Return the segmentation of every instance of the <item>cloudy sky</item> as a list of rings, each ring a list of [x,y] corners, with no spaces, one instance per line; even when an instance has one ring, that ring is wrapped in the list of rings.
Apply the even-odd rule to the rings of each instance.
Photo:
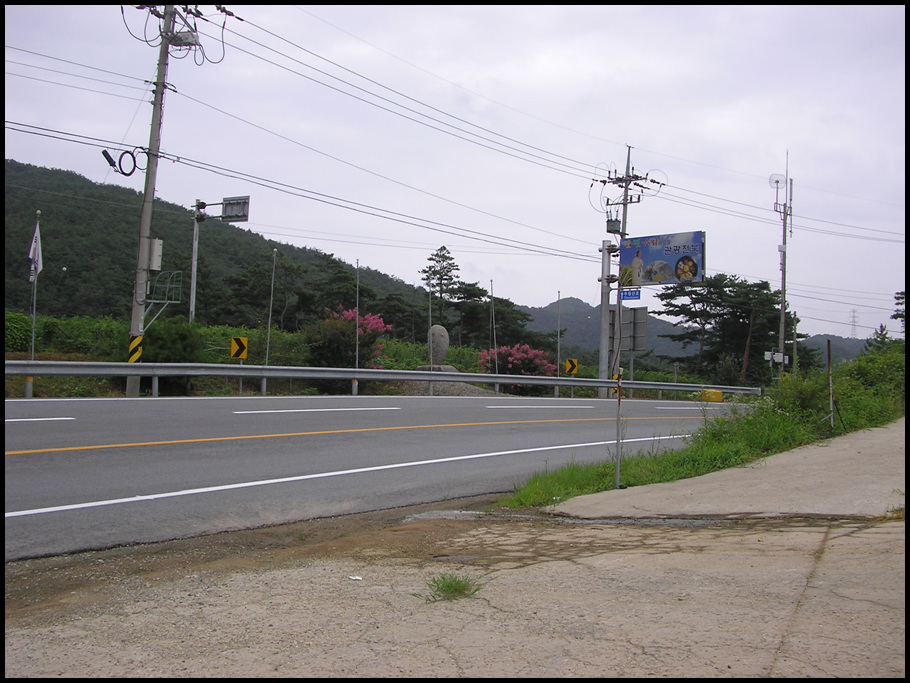
[[[786,288],[789,306],[801,318],[801,332],[866,338],[883,323],[897,337],[893,294],[905,288],[905,6],[310,6],[235,6],[231,18],[208,6],[180,30],[196,29],[200,48],[171,49],[156,196],[189,209],[197,198],[213,204],[228,196],[251,195],[250,222],[241,225],[282,243],[312,247],[416,285],[431,253],[445,244],[460,268],[459,276],[518,304],[539,307],[569,296],[600,304],[601,248],[608,211],[620,211],[621,189],[605,179],[624,175],[628,152],[635,173],[656,181],[627,211],[627,235],[637,237],[704,231],[707,274],[724,273],[781,287],[782,192],[776,193],[770,178],[792,177],[792,233],[787,233]],[[101,155],[148,148],[152,109],[149,85],[156,75],[159,20],[132,6],[6,6],[6,159],[77,172],[91,180],[143,190],[144,173],[115,174]],[[659,308],[652,285],[629,305]],[[187,244],[172,247],[189,251],[193,223],[187,220]]]

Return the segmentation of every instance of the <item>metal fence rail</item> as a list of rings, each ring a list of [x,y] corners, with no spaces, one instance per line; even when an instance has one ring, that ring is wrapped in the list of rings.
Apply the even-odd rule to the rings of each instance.
[[[340,368],[325,368],[286,366],[262,366],[192,363],[136,363],[114,362],[38,361],[18,361],[6,360],[4,373],[8,376],[70,376],[121,377],[136,376],[152,378],[153,396],[157,396],[157,379],[163,377],[225,377],[263,379],[269,378],[323,380],[460,382],[491,385],[531,385],[602,388],[615,389],[618,385],[617,380],[565,377],[549,377],[455,372]],[[622,381],[622,389],[697,392],[704,390],[712,390],[733,394],[761,395],[761,388],[656,382]]]

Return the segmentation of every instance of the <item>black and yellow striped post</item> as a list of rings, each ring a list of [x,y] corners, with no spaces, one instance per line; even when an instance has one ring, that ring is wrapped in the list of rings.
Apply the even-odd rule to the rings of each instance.
[[[135,335],[130,337],[128,360],[130,363],[139,362],[142,352],[142,345],[143,335]]]

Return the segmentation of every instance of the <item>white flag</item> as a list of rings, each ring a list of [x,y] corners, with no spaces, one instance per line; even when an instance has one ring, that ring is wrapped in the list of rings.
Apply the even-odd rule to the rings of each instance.
[[[30,264],[30,269],[29,282],[34,282],[37,276],[43,268],[43,263],[41,245],[39,224],[37,223],[29,254]]]

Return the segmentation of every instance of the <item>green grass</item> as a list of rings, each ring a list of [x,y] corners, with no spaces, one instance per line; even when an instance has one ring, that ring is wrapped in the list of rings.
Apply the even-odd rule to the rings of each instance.
[[[864,355],[862,370],[875,380],[863,382],[863,376],[848,364],[834,373],[835,410],[833,417],[828,403],[827,376],[820,373],[788,378],[764,396],[733,405],[729,415],[706,420],[681,449],[661,452],[640,451],[622,459],[619,485],[623,488],[685,479],[749,463],[758,459],[846,433],[885,425],[901,417],[905,410],[903,344],[889,353]],[[537,473],[498,501],[497,507],[518,509],[537,508],[557,504],[569,498],[613,489],[616,484],[614,451],[606,450],[604,462],[591,464],[572,463],[558,470]],[[880,364],[888,369],[886,374],[870,372]]]
[[[430,591],[427,595],[417,593],[411,594],[415,597],[422,598],[428,603],[466,598],[474,595],[480,591],[486,584],[479,579],[470,576],[448,572],[436,576],[425,583]]]

